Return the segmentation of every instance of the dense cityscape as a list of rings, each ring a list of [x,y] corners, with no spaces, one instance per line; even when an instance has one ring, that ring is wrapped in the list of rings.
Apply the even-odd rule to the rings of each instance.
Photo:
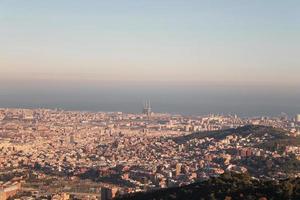
[[[277,1],[257,0],[240,1],[234,0],[213,1],[209,0],[124,0],[120,1],[82,0],[0,0],[0,200],[300,200],[300,77],[300,0]]]
[[[0,109],[0,199],[59,199],[63,200],[72,199],[110,199],[131,193],[181,186],[208,179],[212,177],[217,177],[227,171],[231,171],[239,173],[248,173],[257,178],[279,179],[300,177],[299,161],[300,155],[299,137],[300,133],[300,115],[290,117],[283,113],[276,117],[261,117],[241,118],[236,115],[222,115],[188,116],[157,113],[152,112],[150,102],[146,102],[140,115],[118,112],[90,112],[68,111],[57,109]],[[277,138],[281,139],[294,138],[295,143],[291,142],[282,147],[266,148],[266,143]]]

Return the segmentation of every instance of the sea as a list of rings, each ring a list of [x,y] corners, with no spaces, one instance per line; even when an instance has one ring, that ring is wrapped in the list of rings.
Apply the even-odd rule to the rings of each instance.
[[[85,111],[100,112],[98,111],[112,112],[116,111],[130,113],[141,113],[145,101],[150,101],[153,112],[189,115],[224,114],[236,114],[242,117],[267,116],[276,116],[285,113],[292,117],[300,112],[300,90],[296,87],[253,86],[231,85],[210,85],[206,84],[200,85],[192,85],[184,84],[170,85],[162,83],[153,85],[133,84],[83,84],[74,82],[71,84],[64,84],[60,83],[50,84],[21,84],[6,85],[1,84],[0,89],[0,107],[5,108],[57,108],[67,110]]]

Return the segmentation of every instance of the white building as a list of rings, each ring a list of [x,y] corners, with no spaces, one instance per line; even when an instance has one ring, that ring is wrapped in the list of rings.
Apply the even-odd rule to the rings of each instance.
[[[300,114],[297,114],[295,120],[297,121],[295,122],[300,122]]]

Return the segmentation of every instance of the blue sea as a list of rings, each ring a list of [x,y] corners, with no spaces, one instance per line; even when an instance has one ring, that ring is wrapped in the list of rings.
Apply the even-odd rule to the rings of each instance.
[[[300,112],[300,91],[297,87],[249,86],[241,86],[235,85],[227,86],[194,85],[185,85],[157,84],[153,85],[133,84],[100,84],[80,84],[75,82],[66,84],[61,83],[43,84],[24,84],[20,83],[8,84],[1,84],[0,101],[0,107],[40,108],[59,108],[67,110],[98,111],[120,111],[130,113],[141,113],[144,101],[150,100],[154,112],[170,113],[188,115],[203,115],[211,113],[220,114],[237,114],[243,117],[250,116],[274,116],[284,112],[292,116]]]

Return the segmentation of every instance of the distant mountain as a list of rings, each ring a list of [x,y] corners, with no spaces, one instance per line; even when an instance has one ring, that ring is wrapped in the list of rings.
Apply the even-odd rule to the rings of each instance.
[[[272,181],[253,179],[248,174],[226,173],[219,177],[210,179],[205,181],[192,184],[186,186],[166,189],[152,191],[144,193],[138,193],[126,195],[116,199],[125,200],[195,200],[272,200],[300,200],[300,179],[289,179],[281,181]]]
[[[187,135],[174,138],[175,143],[183,144],[189,141],[189,140],[196,139],[213,138],[217,140],[221,140],[225,138],[230,135],[234,135],[243,137],[262,138],[268,135],[268,140],[262,144],[260,144],[257,146],[267,150],[272,150],[272,151],[276,150],[283,151],[286,145],[300,145],[300,137],[293,137],[289,136],[289,132],[282,129],[267,126],[255,125],[248,125],[234,129],[221,130],[215,131],[197,132]]]

